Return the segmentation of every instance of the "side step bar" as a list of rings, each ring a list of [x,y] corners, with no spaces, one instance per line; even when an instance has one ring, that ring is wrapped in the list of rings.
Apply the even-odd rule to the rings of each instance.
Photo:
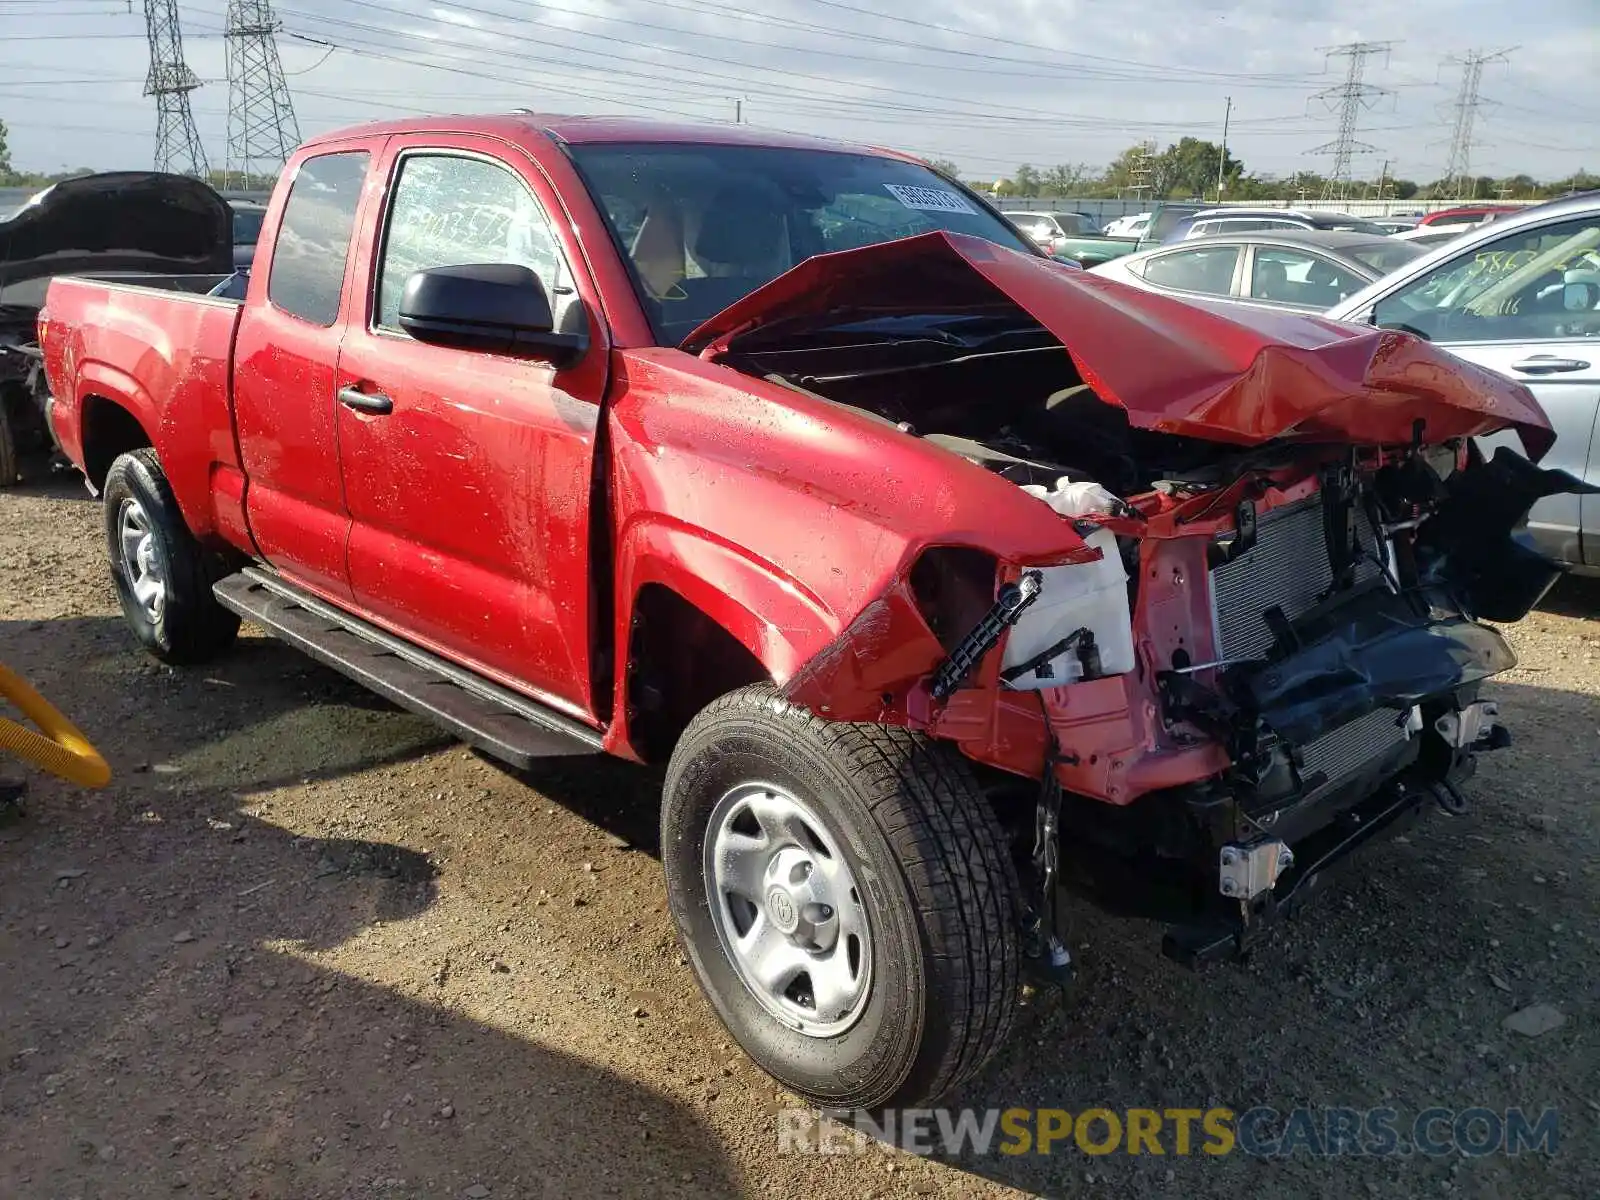
[[[299,590],[269,570],[251,566],[216,583],[213,590],[219,603],[286,642],[400,706],[437,722],[462,740],[514,766],[526,768],[536,759],[602,753],[600,733]]]

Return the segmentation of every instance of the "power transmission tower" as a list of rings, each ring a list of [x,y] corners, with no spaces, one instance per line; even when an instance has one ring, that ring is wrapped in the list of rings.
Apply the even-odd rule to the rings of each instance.
[[[254,177],[275,175],[301,138],[274,35],[282,26],[273,14],[269,0],[229,0],[225,29],[229,102],[226,182],[241,188],[250,186]]]
[[[1153,141],[1147,141],[1136,146],[1136,153],[1130,161],[1129,176],[1129,188],[1137,201],[1142,199],[1145,192],[1150,186],[1154,160],[1157,152],[1157,144]]]
[[[1345,82],[1313,94],[1312,100],[1320,101],[1331,109],[1337,104],[1339,127],[1335,140],[1310,150],[1311,154],[1332,154],[1334,164],[1326,177],[1323,199],[1345,199],[1349,188],[1352,156],[1357,152],[1370,152],[1376,148],[1357,140],[1355,135],[1360,114],[1371,107],[1380,97],[1394,94],[1390,90],[1364,82],[1367,59],[1380,54],[1387,55],[1394,42],[1367,42],[1349,43],[1324,49],[1328,58],[1349,58]]]
[[[1447,58],[1446,63],[1460,63],[1462,68],[1461,84],[1454,105],[1453,129],[1444,186],[1456,198],[1462,198],[1470,180],[1470,163],[1474,126],[1478,106],[1483,102],[1479,92],[1483,68],[1487,63],[1506,60],[1510,49],[1489,53],[1470,51],[1463,56]]]
[[[201,86],[200,80],[185,63],[176,0],[145,0],[150,65],[143,95],[155,97],[157,102],[155,169],[205,177],[209,168],[191,109],[189,93]]]

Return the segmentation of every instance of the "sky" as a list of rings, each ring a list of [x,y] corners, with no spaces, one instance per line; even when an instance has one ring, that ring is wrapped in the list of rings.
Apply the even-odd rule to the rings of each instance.
[[[956,162],[967,178],[982,182],[1012,173],[1018,164],[1105,163],[1136,140],[1169,143],[1186,134],[1219,141],[1230,96],[1229,148],[1251,171],[1282,176],[1331,165],[1314,151],[1338,132],[1337,102],[1316,94],[1342,85],[1348,61],[1325,51],[1355,41],[1391,41],[1389,50],[1365,60],[1365,81],[1377,88],[1361,111],[1354,174],[1431,180],[1445,173],[1463,53],[1510,50],[1484,67],[1471,158],[1473,174],[1559,178],[1600,164],[1600,0],[1097,0],[917,0],[464,0],[277,0],[280,51],[302,135],[410,112],[537,110],[732,121],[738,108],[750,124],[895,147]],[[0,117],[9,127],[13,166],[26,170],[143,168],[152,165],[156,107],[141,94],[148,63],[142,0],[0,0]],[[227,0],[179,0],[186,61],[205,84],[191,95],[197,123],[213,167],[225,166],[227,91],[223,31]]]

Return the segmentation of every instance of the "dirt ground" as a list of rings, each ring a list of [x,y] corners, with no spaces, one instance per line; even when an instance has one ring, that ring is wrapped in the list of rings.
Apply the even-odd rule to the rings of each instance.
[[[1483,762],[1466,817],[1433,816],[1403,838],[1371,849],[1304,919],[1278,932],[1248,963],[1188,972],[1159,956],[1159,929],[1072,905],[1067,914],[1081,974],[1067,995],[1032,996],[1010,1048],[952,1105],[1151,1108],[1324,1105],[1561,1110],[1557,1155],[1309,1159],[1054,1155],[931,1161],[876,1146],[859,1156],[778,1155],[775,1110],[794,1104],[728,1042],[677,952],[656,857],[655,777],[617,762],[580,760],[515,776],[252,630],[214,666],[175,672],[144,657],[124,632],[104,563],[99,507],[65,476],[0,493],[0,660],[23,672],[87,730],[114,765],[114,784],[94,794],[35,778],[25,815],[0,827],[0,1197],[193,1196],[266,1198],[668,1196],[1421,1196],[1581,1198],[1600,1195],[1600,921],[1600,832],[1600,588],[1569,584],[1511,634],[1523,664],[1493,687],[1517,743]],[[1503,1029],[1506,1016],[1536,1002],[1556,1006],[1565,1024],[1533,1039]]]

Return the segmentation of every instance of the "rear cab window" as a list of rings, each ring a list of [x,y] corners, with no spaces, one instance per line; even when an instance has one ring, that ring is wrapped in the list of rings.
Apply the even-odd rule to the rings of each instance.
[[[296,171],[275,242],[268,284],[268,298],[274,307],[311,324],[329,328],[337,321],[354,228],[370,159],[368,150],[329,153],[305,159]]]

